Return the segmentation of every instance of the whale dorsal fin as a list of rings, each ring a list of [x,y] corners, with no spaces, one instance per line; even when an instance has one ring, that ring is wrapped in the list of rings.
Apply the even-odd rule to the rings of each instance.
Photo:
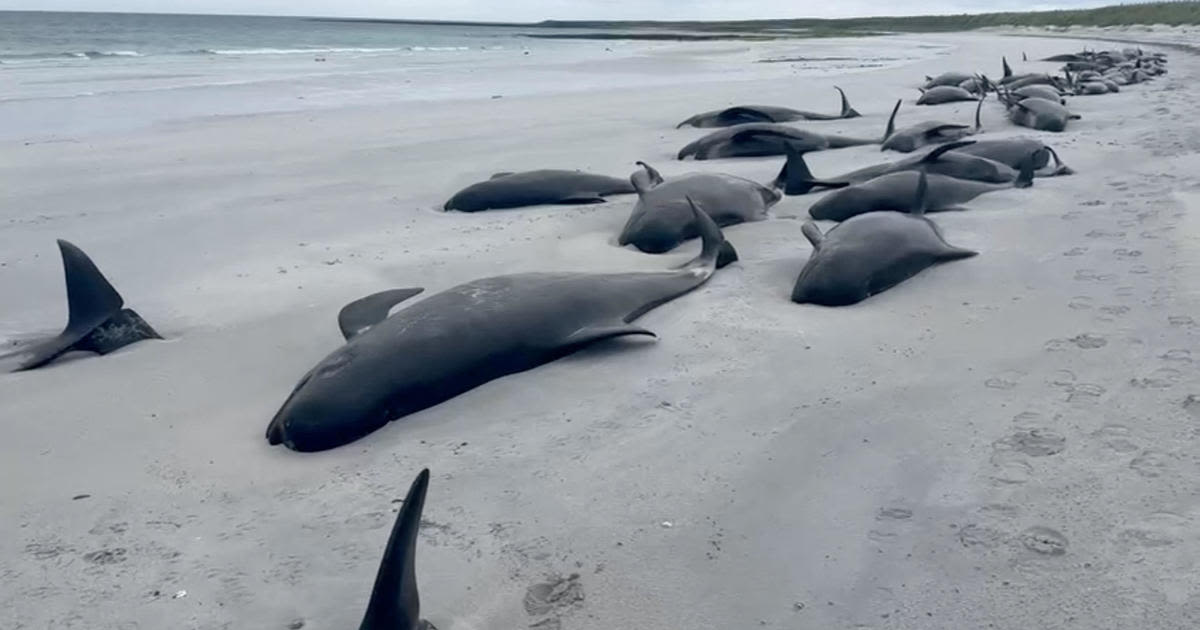
[[[412,483],[397,517],[383,556],[369,602],[360,630],[417,630],[422,626],[419,615],[419,598],[415,573],[415,550],[422,512],[429,481],[429,470],[425,469],[420,472]]]
[[[638,171],[631,175],[630,180],[637,193],[641,195],[664,182],[663,178],[657,170],[643,161],[637,161],[636,164],[642,167],[642,171]]]
[[[839,92],[841,100],[841,105],[840,118],[846,119],[859,117],[862,115],[854,109],[850,104],[842,88],[835,86],[835,90]]]
[[[391,308],[397,304],[422,292],[424,288],[405,288],[379,292],[351,302],[341,309],[338,316],[338,324],[345,339],[349,340],[381,322],[386,319]]]
[[[928,180],[927,173],[925,168],[920,168],[912,214],[920,216],[925,214],[928,208],[929,199],[928,192]]]
[[[514,172],[499,172],[492,175],[489,179],[492,180],[500,178],[509,176],[515,174]]]
[[[811,244],[814,250],[819,250],[824,240],[824,236],[814,222],[810,221],[804,223],[801,229],[802,233]]]
[[[1007,61],[1006,57],[1002,57],[1003,72],[1003,76],[1006,78],[1012,76],[1013,73]]]
[[[980,132],[982,128],[981,121],[981,111],[983,103],[986,99],[987,95],[987,91],[984,91],[979,101],[975,114],[975,125],[974,129],[975,133]]]
[[[902,99],[898,99],[889,118],[882,141],[885,141],[893,135],[895,130],[895,120],[899,109],[902,103]]]
[[[132,311],[123,310],[124,300],[87,255],[74,244],[61,239],[57,241],[62,258],[68,303],[68,324],[60,334],[17,353],[20,358],[16,370],[27,370],[45,365],[67,351],[74,349],[97,352],[103,354],[142,339],[160,337]],[[94,338],[90,336],[100,328],[106,328]],[[112,320],[112,326],[105,327]]]
[[[68,300],[69,317],[67,330],[83,332],[100,324],[119,311],[124,304],[123,299],[87,255],[76,246],[66,240],[57,240],[62,255]]]

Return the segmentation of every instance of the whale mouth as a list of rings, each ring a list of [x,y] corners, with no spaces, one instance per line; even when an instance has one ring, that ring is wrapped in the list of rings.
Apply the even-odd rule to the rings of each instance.
[[[282,423],[278,417],[272,420],[267,429],[266,436],[269,444],[273,446],[280,444],[284,441],[284,433]]]

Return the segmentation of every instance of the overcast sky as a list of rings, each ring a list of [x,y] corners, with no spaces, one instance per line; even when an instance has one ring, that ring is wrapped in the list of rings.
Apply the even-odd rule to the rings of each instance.
[[[994,11],[1092,7],[1114,4],[1117,0],[1037,0],[1033,2],[1021,0],[662,0],[0,0],[0,9],[263,14],[498,21],[536,21],[546,19],[741,19],[795,17],[839,17],[873,15],[907,15],[941,13],[973,13]]]

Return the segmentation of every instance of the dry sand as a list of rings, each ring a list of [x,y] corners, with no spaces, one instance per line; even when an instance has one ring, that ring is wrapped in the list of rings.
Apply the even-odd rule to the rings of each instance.
[[[266,445],[264,426],[302,373],[340,343],[334,315],[346,301],[386,287],[423,286],[432,292],[497,271],[660,269],[691,256],[695,243],[660,258],[613,246],[634,201],[458,215],[433,210],[455,190],[495,171],[557,166],[624,175],[642,158],[670,175],[693,170],[723,171],[767,181],[780,159],[678,163],[670,156],[703,131],[672,129],[683,117],[727,104],[755,102],[833,111],[832,84],[843,86],[864,118],[811,125],[854,135],[881,133],[893,99],[904,95],[903,124],[929,117],[969,120],[971,104],[912,107],[920,77],[949,69],[998,71],[1000,55],[1039,57],[1101,43],[974,34],[871,39],[870,46],[936,44],[936,57],[897,68],[784,80],[775,64],[741,63],[739,72],[693,84],[623,87],[618,79],[755,56],[758,44],[679,46],[586,69],[615,75],[611,88],[199,119],[81,137],[17,139],[0,144],[0,338],[54,331],[66,317],[54,237],[70,238],[90,253],[135,309],[171,339],[0,378],[0,628],[96,629],[354,627],[361,617],[397,501],[420,467],[434,471],[417,562],[425,615],[442,630],[640,628],[1192,628],[1200,615],[1200,403],[1196,403],[1200,180],[1200,63],[1173,49],[1169,76],[1112,95],[1072,100],[1083,119],[1048,139],[1079,175],[1038,180],[1034,189],[987,194],[963,212],[936,216],[949,241],[983,255],[936,268],[855,307],[832,309],[792,304],[786,296],[809,251],[798,220],[815,197],[786,198],[772,220],[725,230],[743,258],[704,287],[641,318],[659,341],[607,343],[538,369],[496,381],[330,453],[299,454]],[[874,146],[811,155],[818,176],[881,160]],[[567,595],[542,608],[524,604],[529,587],[578,573]],[[988,136],[1017,135],[994,102],[984,112]],[[805,49],[802,43],[762,44],[766,56]]]

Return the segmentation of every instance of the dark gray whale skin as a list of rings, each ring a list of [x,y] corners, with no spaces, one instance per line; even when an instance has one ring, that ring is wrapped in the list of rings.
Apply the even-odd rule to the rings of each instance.
[[[715,131],[683,147],[677,154],[677,159],[682,160],[692,156],[697,160],[738,157],[755,157],[785,155],[789,147],[802,153],[880,143],[883,139],[864,139],[818,133],[776,123],[748,123]]]
[[[339,316],[348,342],[325,358],[304,376],[269,424],[265,435],[271,445],[281,443],[296,451],[322,451],[352,442],[386,425],[389,421],[431,407],[494,379],[540,366],[602,339],[654,333],[629,323],[646,312],[706,283],[720,263],[735,261],[736,254],[708,215],[693,205],[703,241],[701,254],[686,265],[673,271],[618,273],[530,273],[490,277],[459,285],[423,300],[388,317],[387,311],[373,295],[350,304],[344,310],[362,310],[384,319],[366,327],[371,318],[352,313]],[[390,291],[392,304],[416,291]]]
[[[645,253],[662,253],[672,250],[684,241],[698,236],[700,227],[690,209],[689,200],[693,201],[707,213],[719,227],[766,219],[770,208],[782,198],[782,192],[740,177],[721,173],[687,173],[665,181],[655,168],[639,161],[644,170],[633,175],[630,179],[638,190],[639,198],[618,238],[618,245],[632,245]]]
[[[699,128],[718,128],[753,122],[771,122],[778,123],[805,120],[822,121],[855,118],[862,115],[851,107],[842,89],[835,87],[841,96],[841,111],[837,114],[825,114],[776,106],[752,105],[738,106],[706,112],[693,116],[678,124],[676,128],[691,126]]]
[[[434,630],[430,624],[420,618],[419,601],[415,571],[415,554],[422,513],[429,483],[429,469],[423,469],[411,484],[395,521],[384,552],[364,617],[358,630]]]
[[[813,222],[806,223],[801,230],[813,246],[813,252],[799,275],[792,291],[791,301],[829,306],[844,306],[857,303],[886,290],[938,263],[976,256],[977,252],[951,246],[945,241],[936,225],[923,216],[924,198],[926,183],[923,171],[917,194],[918,211],[912,214],[891,211],[871,212],[855,216],[837,225],[823,235]]]
[[[1011,183],[1018,177],[1018,171],[1008,165],[988,158],[960,152],[956,149],[974,144],[974,140],[960,140],[935,147],[926,153],[895,161],[869,166],[834,177],[818,179],[813,176],[800,152],[790,152],[786,162],[776,179],[775,186],[784,190],[785,195],[791,196],[807,194],[817,187],[837,187],[862,183],[891,173],[920,169],[956,178],[982,182],[999,183]]]
[[[454,195],[444,205],[444,209],[472,212],[494,209],[503,209],[548,204],[575,204],[604,203],[606,195],[629,194],[635,192],[628,180],[576,171],[558,170],[536,170],[518,173],[501,173],[494,175],[491,179],[468,186]]]
[[[46,365],[67,352],[82,351],[104,355],[142,340],[161,339],[160,335],[134,311],[124,307],[124,300],[87,255],[73,243],[59,239],[58,243],[63,263],[68,305],[68,322],[61,334],[0,355],[0,372],[6,371],[11,363],[13,371],[29,370]]]
[[[808,210],[812,219],[842,221],[865,213],[887,210],[906,213],[929,212],[952,209],[985,193],[1014,188],[1032,187],[1036,152],[1027,155],[1017,180],[1010,184],[995,184],[961,179],[934,173],[929,175],[921,171],[909,170],[893,173],[853,186],[834,191],[815,202]],[[916,195],[922,179],[927,179],[927,189],[924,200],[919,202]]]

